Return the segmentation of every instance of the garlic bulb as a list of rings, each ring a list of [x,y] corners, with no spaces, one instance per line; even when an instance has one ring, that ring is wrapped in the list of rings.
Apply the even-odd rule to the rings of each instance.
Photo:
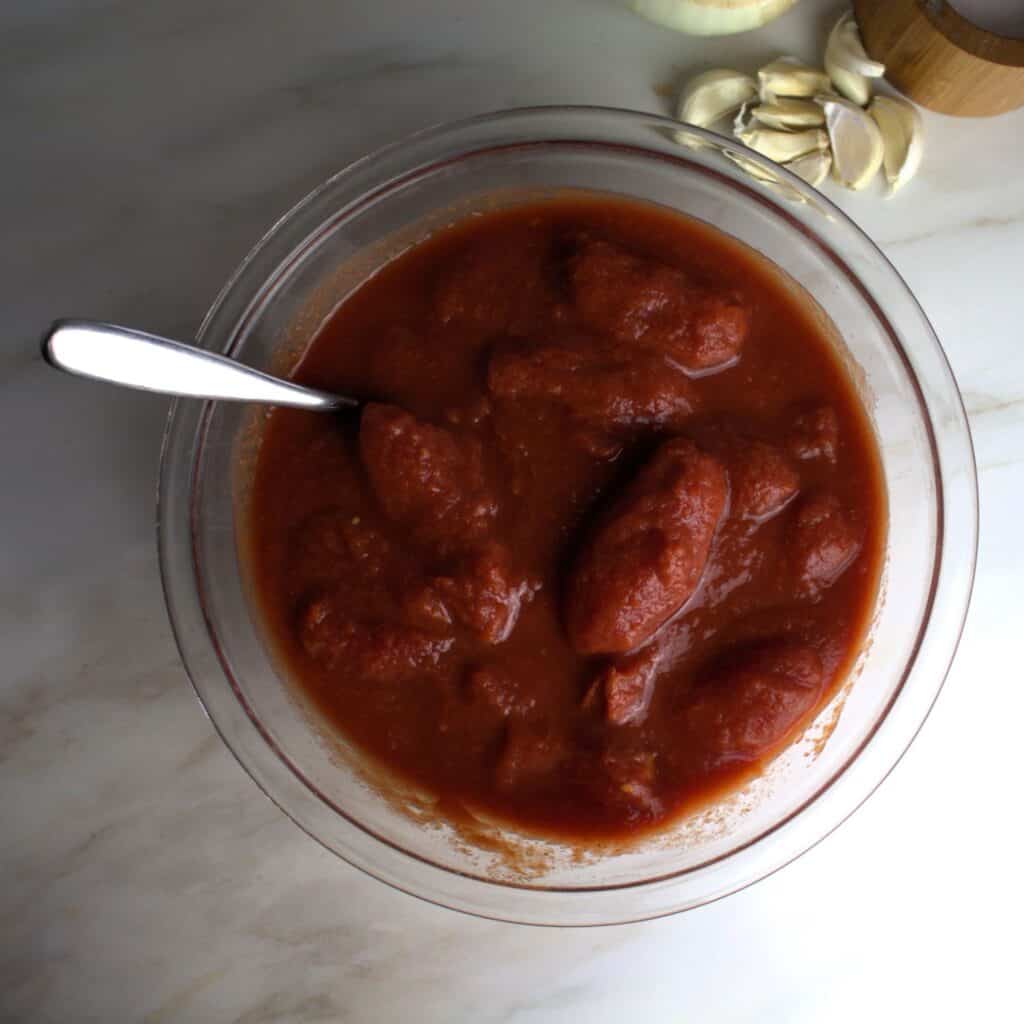
[[[882,162],[884,149],[881,131],[871,116],[860,107],[847,100],[836,97],[825,96],[817,98],[824,110],[827,133],[833,156],[832,175],[842,186],[854,190],[860,190],[867,186],[877,173]]]
[[[806,65],[792,57],[782,57],[761,68],[758,72],[760,100],[765,103],[774,103],[777,97],[811,97],[831,91],[831,81],[824,71]]]
[[[917,173],[923,153],[923,130],[920,116],[915,108],[907,102],[889,97],[879,96],[874,99],[868,111],[881,131],[884,150],[883,161],[885,176],[889,185],[890,196]]]
[[[708,36],[732,34],[756,28],[778,16],[794,4],[797,0],[630,0],[630,6],[638,13],[659,24],[691,34]]]
[[[732,115],[757,94],[757,84],[750,76],[728,69],[716,69],[699,75],[687,83],[680,96],[676,115],[678,120],[700,127],[707,127],[724,118]]]
[[[846,12],[836,23],[829,36],[824,59],[825,68],[836,90],[849,100],[862,106],[867,104],[871,95],[870,79],[882,76],[886,70],[884,65],[869,58],[864,48],[852,12]]]

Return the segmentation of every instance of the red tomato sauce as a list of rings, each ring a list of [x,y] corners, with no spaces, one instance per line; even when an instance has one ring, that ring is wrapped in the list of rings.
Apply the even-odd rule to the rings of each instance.
[[[526,829],[579,840],[630,835],[671,819],[748,775],[793,739],[843,680],[863,639],[875,602],[886,516],[875,441],[864,410],[825,330],[806,297],[760,257],[708,226],[649,205],[611,198],[581,197],[537,202],[468,218],[399,255],[352,294],[325,322],[294,375],[300,383],[359,396],[368,402],[356,418],[275,409],[267,424],[255,475],[248,526],[249,554],[267,627],[294,681],[336,729],[374,761],[455,806],[484,811]]]

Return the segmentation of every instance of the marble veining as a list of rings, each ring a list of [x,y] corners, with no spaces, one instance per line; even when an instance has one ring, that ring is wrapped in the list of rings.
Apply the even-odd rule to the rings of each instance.
[[[909,246],[932,240],[941,235],[961,235],[968,232],[991,232],[1004,229],[1018,230],[1024,219],[1024,211],[1013,215],[1003,216],[981,216],[962,222],[958,221],[918,233],[885,240],[886,249]]]
[[[894,199],[827,191],[893,259],[937,329],[964,392],[981,470],[981,543],[976,595],[956,663],[927,726],[891,778],[848,824],[793,865],[745,892],[684,916],[642,925],[579,931],[527,929],[464,917],[395,892],[343,864],[309,839],[264,798],[220,743],[190,690],[163,611],[153,539],[153,494],[166,401],[59,378],[40,364],[34,345],[55,315],[97,316],[189,337],[230,271],[279,213],[347,161],[430,123],[516,104],[576,102],[665,110],[656,82],[721,63],[750,68],[782,51],[814,61],[839,2],[806,0],[761,32],[732,39],[691,41],[632,17],[617,0],[392,0],[387,5],[308,0],[296,5],[207,0],[145,5],[118,0],[10,0],[0,11],[0,123],[4,124],[3,340],[0,344],[0,646],[5,670],[0,677],[0,1021],[451,1022],[530,1024],[638,1020],[859,1024],[862,1020],[1010,1020],[1018,1012],[1019,920],[1024,911],[1016,834],[1019,725],[1024,713],[1017,640],[1024,603],[1020,510],[1024,496],[1024,317],[1023,111],[990,121],[958,121],[926,113],[927,150],[921,176]]]

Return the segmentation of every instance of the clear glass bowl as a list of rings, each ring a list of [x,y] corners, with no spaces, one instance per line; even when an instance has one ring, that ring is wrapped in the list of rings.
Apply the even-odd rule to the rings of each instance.
[[[760,777],[726,800],[636,845],[588,855],[484,824],[470,836],[438,823],[416,794],[385,795],[342,738],[324,730],[284,677],[267,642],[250,591],[242,535],[248,480],[265,412],[248,406],[179,400],[171,411],[163,448],[159,501],[159,547],[167,603],[180,650],[199,697],[224,740],[256,782],[300,827],[351,864],[404,891],[467,912],[520,922],[578,925],[636,920],[683,910],[728,894],[784,865],[829,833],[871,793],[907,748],[937,696],[957,646],[971,590],[977,543],[976,475],[966,417],[949,367],[928,321],[901,278],[869,239],[820,193],[737,144],[677,123],[641,113],[591,108],[542,108],[504,112],[430,130],[368,157],[334,176],[279,221],[251,253],[218,298],[201,328],[199,344],[259,367],[286,373],[330,311],[372,270],[435,227],[472,212],[570,188],[639,197],[702,219],[766,255],[808,291],[838,329],[879,438],[889,510],[887,555],[875,621],[851,679],[802,737]]]

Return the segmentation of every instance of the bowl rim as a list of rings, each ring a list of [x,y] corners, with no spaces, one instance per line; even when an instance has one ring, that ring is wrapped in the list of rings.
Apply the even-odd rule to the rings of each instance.
[[[638,881],[591,887],[538,886],[462,873],[396,844],[355,819],[318,790],[276,745],[249,706],[218,649],[219,666],[253,726],[287,769],[319,800],[369,838],[426,867],[488,889],[561,896],[613,891],[636,891],[697,873],[715,863],[739,856],[797,818],[826,794],[862,755],[898,701],[927,632],[939,586],[945,547],[943,525],[944,485],[932,415],[915,368],[870,290],[833,248],[768,195],[758,194],[758,198],[798,227],[853,283],[884,325],[915,389],[928,432],[937,484],[936,505],[937,535],[930,591],[915,646],[887,706],[841,767],[805,801],[744,845],[683,870]],[[794,175],[738,143],[707,131],[685,126],[695,137],[761,166],[801,194],[809,194],[837,220],[857,233],[912,305],[929,335],[955,396],[957,418],[969,463],[971,521],[967,579],[952,641],[933,694],[883,770],[828,828],[768,869],[702,900],[615,919],[624,922],[658,917],[719,899],[770,875],[816,845],[846,820],[875,790],[899,762],[928,717],[953,662],[966,619],[976,568],[978,540],[977,472],[969,426],[963,402],[941,343],[905,281],[878,246],[836,205]],[[662,130],[679,131],[679,122],[647,112],[594,106],[538,106],[507,109],[434,125],[363,156],[329,177],[274,221],[228,279],[205,316],[197,334],[197,344],[203,346],[214,323],[241,280],[279,235],[317,201],[344,181],[407,149],[482,126],[534,117],[577,118],[584,115],[647,123]],[[169,561],[172,556],[165,516],[170,512],[170,468],[174,457],[175,427],[184,408],[202,405],[195,436],[204,436],[213,404],[178,398],[171,405],[163,437],[157,499],[157,535],[162,585],[173,632],[193,690],[222,740],[250,777],[285,814],[323,847],[381,881],[425,900],[480,916],[522,923],[588,925],[607,921],[556,921],[524,919],[467,906],[420,892],[336,849],[291,812],[247,762],[210,709],[190,663]],[[244,323],[263,295],[327,224],[395,187],[397,179],[386,179],[322,222],[273,267],[231,332],[226,349],[229,353],[240,338]],[[410,177],[502,146],[468,147],[443,160],[411,168]],[[680,158],[631,144],[632,149],[669,160]],[[194,507],[194,467],[190,471],[189,508]],[[202,614],[215,649],[216,638],[204,607]],[[198,444],[194,462],[198,462],[204,446]],[[199,575],[192,550],[193,570]]]

